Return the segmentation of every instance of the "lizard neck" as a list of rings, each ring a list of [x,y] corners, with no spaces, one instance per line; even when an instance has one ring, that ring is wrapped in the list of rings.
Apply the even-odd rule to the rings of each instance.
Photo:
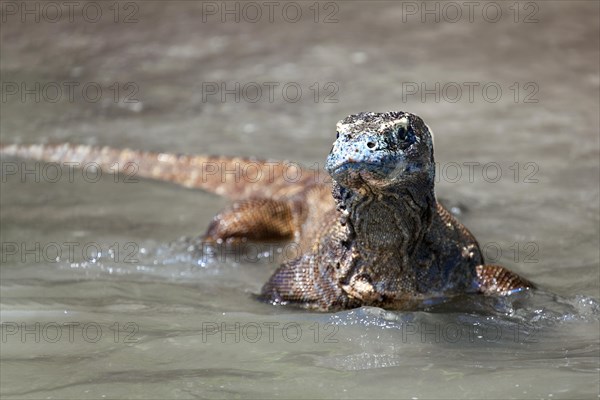
[[[372,254],[400,255],[404,260],[413,255],[422,241],[432,222],[436,201],[432,185],[408,185],[396,186],[382,190],[373,190],[368,187],[362,187],[357,190],[350,190],[334,184],[334,194],[341,216],[341,223],[347,225],[349,235],[360,254]]]

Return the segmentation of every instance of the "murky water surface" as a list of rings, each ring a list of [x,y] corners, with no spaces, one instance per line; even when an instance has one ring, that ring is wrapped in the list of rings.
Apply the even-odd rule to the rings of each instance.
[[[108,173],[99,179],[64,169],[60,179],[42,164],[3,159],[1,202],[2,265],[1,270],[1,394],[6,398],[595,398],[599,391],[599,48],[599,4],[593,1],[503,2],[477,4],[470,22],[468,5],[457,3],[462,15],[440,3],[428,3],[437,15],[424,15],[420,3],[384,2],[299,2],[275,6],[271,23],[266,5],[260,14],[238,2],[240,22],[222,21],[222,2],[93,2],[82,16],[82,2],[70,23],[67,8],[59,18],[41,3],[39,23],[30,15],[21,23],[22,3],[3,2],[1,36],[2,105],[0,126],[2,142],[73,142],[176,152],[245,155],[294,160],[310,166],[323,161],[333,140],[335,122],[351,112],[405,109],[421,115],[436,133],[436,158],[439,163],[437,195],[461,207],[460,219],[477,235],[489,258],[523,274],[543,288],[536,295],[499,299],[466,298],[422,312],[389,312],[371,307],[336,313],[311,313],[261,304],[252,298],[277,265],[272,249],[264,247],[245,257],[215,252],[209,258],[189,250],[190,239],[201,233],[226,199],[157,182],[128,183]],[[5,166],[16,161],[19,173],[9,174]],[[294,23],[296,9],[303,15]]]

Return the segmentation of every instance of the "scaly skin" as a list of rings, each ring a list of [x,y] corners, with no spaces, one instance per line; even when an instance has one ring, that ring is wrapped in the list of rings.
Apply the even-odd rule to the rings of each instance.
[[[326,168],[333,179],[333,184],[321,182],[313,171],[300,170],[288,163],[222,157],[186,156],[68,145],[50,146],[0,146],[0,154],[56,162],[96,163],[104,169],[172,182],[191,188],[198,188],[231,198],[235,203],[213,219],[204,237],[206,241],[219,243],[252,240],[295,240],[303,251],[299,257],[280,266],[263,287],[260,298],[274,304],[288,304],[324,311],[353,308],[366,305],[401,310],[418,308],[462,294],[506,295],[516,291],[533,288],[533,284],[501,266],[485,265],[477,240],[436,199],[434,191],[434,172],[433,143],[429,129],[418,116],[403,112],[363,113],[349,116],[337,124],[338,136],[327,159]]]

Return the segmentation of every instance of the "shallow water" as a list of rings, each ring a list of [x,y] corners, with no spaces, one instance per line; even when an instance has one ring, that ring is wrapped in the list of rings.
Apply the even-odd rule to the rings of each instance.
[[[503,299],[468,298],[420,312],[388,312],[371,307],[336,313],[313,313],[269,306],[252,299],[277,265],[271,246],[259,247],[262,256],[200,255],[188,247],[227,200],[157,182],[128,183],[108,173],[96,182],[77,172],[71,180],[66,169],[56,183],[42,164],[3,159],[1,201],[1,393],[4,398],[593,398],[599,397],[599,221],[599,37],[598,2],[517,2],[519,14],[501,2],[502,19],[493,23],[476,12],[472,23],[465,17],[453,24],[449,8],[437,24],[430,15],[424,24],[407,2],[323,2],[315,24],[312,3],[296,3],[305,17],[293,24],[276,12],[273,20],[222,22],[206,8],[210,2],[120,2],[118,20],[108,3],[97,3],[104,12],[96,24],[76,15],[75,22],[27,19],[26,24],[4,7],[0,33],[3,94],[0,124],[0,141],[29,143],[65,141],[177,152],[247,155],[322,164],[333,140],[335,122],[348,114],[368,110],[404,109],[422,116],[435,133],[439,196],[460,208],[460,219],[476,234],[489,259],[503,264],[539,284],[540,292]],[[234,95],[206,95],[207,85],[224,82],[229,86],[274,82],[303,89],[297,103],[276,89],[272,103],[266,93],[253,103],[252,84],[236,103]],[[104,90],[96,103],[80,91],[54,102],[50,85],[37,102],[34,95],[7,94],[25,81],[27,88],[54,83],[99,84]],[[415,87],[433,88],[440,82],[439,98],[406,94]],[[468,99],[468,82],[490,86],[490,93],[473,92],[473,102]],[[9,175],[5,166],[16,162],[20,173]],[[497,102],[490,95],[496,86],[503,91]],[[464,90],[461,99],[454,101],[456,84]],[[19,174],[38,168],[39,176]],[[123,23],[130,13],[137,22]]]

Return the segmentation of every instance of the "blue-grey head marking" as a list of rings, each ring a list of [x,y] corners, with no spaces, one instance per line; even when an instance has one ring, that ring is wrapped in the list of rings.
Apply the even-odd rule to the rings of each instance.
[[[335,181],[343,187],[356,188],[367,185],[372,189],[383,189],[394,185],[413,184],[416,179],[429,181],[432,185],[434,177],[433,141],[429,129],[417,115],[399,111],[397,112],[377,113],[369,112],[351,115],[337,123],[337,136],[326,162],[326,169]]]

